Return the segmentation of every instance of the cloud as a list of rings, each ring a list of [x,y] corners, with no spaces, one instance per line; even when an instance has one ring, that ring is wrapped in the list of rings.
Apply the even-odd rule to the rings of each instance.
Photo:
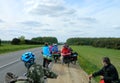
[[[69,32],[74,33],[80,33],[84,31],[79,30],[72,30]]]
[[[45,25],[45,24],[39,23],[41,22],[33,21],[26,21],[22,22],[19,22],[23,25],[33,27],[37,27]],[[46,24],[46,25],[47,25],[48,24]]]
[[[114,25],[113,27],[114,29],[118,29],[119,31],[120,27],[119,25]]]
[[[0,23],[3,23],[4,22],[1,18],[0,21]]]
[[[120,25],[119,27],[116,27],[116,29],[120,29]]]
[[[8,2],[4,1],[0,1],[0,11],[2,11],[0,14],[1,18],[5,18],[5,20],[6,23],[2,23],[4,20],[0,19],[0,25],[1,25],[0,32],[1,34],[1,30],[4,30],[2,35],[0,35],[1,38],[5,39],[10,38],[8,39],[18,36],[23,35],[28,38],[30,38],[38,36],[54,36],[58,37],[60,41],[65,41],[67,38],[72,37],[81,37],[110,36],[120,36],[119,34],[120,30],[120,24],[119,26],[120,20],[120,16],[119,18],[120,13],[119,9],[120,7],[119,2],[120,4],[120,0],[21,0],[17,1],[15,0]],[[112,25],[118,25],[113,27]],[[18,5],[13,5],[13,4],[17,4]],[[7,14],[7,18],[6,16]]]
[[[90,23],[97,23],[97,20],[95,18],[89,17],[82,17],[77,19],[81,21],[81,22]]]
[[[16,37],[17,38],[23,35],[24,36],[27,38],[29,38],[29,39],[36,35],[39,35],[37,33],[26,31],[28,30],[24,31],[17,29],[8,29],[6,30],[0,30],[0,32],[2,35],[0,37],[4,40],[6,40],[6,36],[7,38],[9,35],[9,39],[8,37],[7,40],[11,40]]]
[[[54,29],[41,29],[41,31],[47,31],[51,32],[52,31],[57,31]]]
[[[65,15],[71,15],[75,13],[76,11],[74,9],[70,9],[66,7],[64,3],[66,2],[63,0],[34,0],[30,1],[27,1],[26,7],[27,6],[25,9],[28,13],[39,15],[46,15],[54,17],[57,17]],[[31,4],[33,5],[30,5]]]

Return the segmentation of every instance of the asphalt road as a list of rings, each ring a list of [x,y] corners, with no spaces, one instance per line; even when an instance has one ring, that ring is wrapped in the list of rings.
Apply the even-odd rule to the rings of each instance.
[[[24,50],[20,51],[12,52],[4,54],[0,54],[0,83],[4,83],[4,77],[7,72],[11,72],[19,76],[22,76],[26,71],[26,69],[23,62],[20,60],[22,54],[25,52],[31,51],[32,52],[36,55],[36,59],[35,62],[39,64],[42,64],[42,57],[40,52],[41,48],[35,48],[33,49]]]

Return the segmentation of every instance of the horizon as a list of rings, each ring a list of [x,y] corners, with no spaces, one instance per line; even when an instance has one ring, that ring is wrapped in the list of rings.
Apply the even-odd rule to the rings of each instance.
[[[120,37],[70,37],[73,38],[120,38]],[[69,38],[67,39],[66,40],[66,41],[59,41],[57,38],[58,42],[59,43],[65,43],[68,39],[71,39]],[[2,41],[13,41],[11,40],[4,40],[0,39]],[[27,40],[31,40],[32,39],[28,39],[24,38]],[[43,36],[46,37],[48,36]],[[51,37],[52,37],[52,36],[51,35]],[[18,38],[19,40],[19,37]],[[14,38],[13,37],[13,39],[14,39]]]

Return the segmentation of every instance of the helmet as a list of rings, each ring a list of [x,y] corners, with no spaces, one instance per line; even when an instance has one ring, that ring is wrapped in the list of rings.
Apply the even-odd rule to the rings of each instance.
[[[65,48],[69,47],[67,45],[63,45],[64,49]]]
[[[54,46],[57,46],[57,44],[54,44]]]
[[[22,55],[21,59],[26,62],[30,60],[32,58],[34,58],[34,56],[32,52],[27,52],[23,54]]]

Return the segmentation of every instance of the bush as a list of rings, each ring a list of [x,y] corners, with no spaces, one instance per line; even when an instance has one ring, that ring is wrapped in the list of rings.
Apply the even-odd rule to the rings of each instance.
[[[20,39],[14,38],[11,42],[11,44],[15,45],[19,45],[20,43]]]
[[[37,41],[29,40],[25,40],[25,44],[33,45],[37,45],[41,44],[41,45],[45,43]]]

